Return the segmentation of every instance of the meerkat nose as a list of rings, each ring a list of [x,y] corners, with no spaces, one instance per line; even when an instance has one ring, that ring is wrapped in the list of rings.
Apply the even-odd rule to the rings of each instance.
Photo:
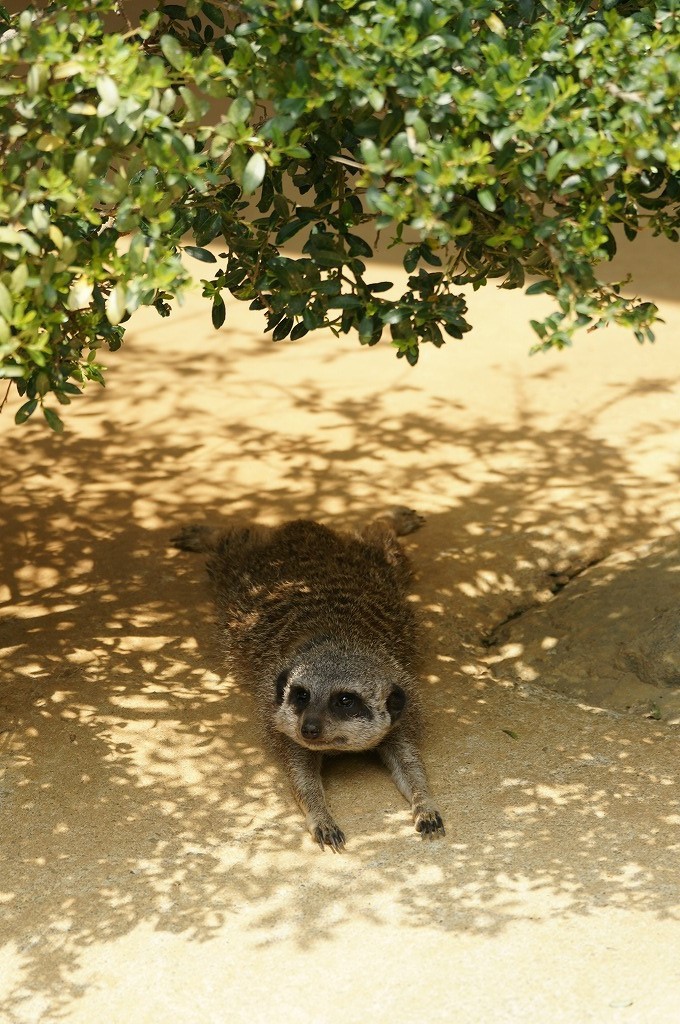
[[[319,719],[310,717],[304,720],[301,727],[301,734],[306,739],[317,739],[321,733],[321,723]]]

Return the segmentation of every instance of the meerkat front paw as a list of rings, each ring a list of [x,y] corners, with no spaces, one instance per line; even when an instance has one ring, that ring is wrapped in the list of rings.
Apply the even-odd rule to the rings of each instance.
[[[421,811],[415,816],[415,829],[420,833],[423,838],[432,838],[445,835],[445,830],[440,813],[434,809]]]
[[[389,515],[393,521],[396,534],[399,536],[407,535],[421,528],[425,523],[425,518],[414,510],[403,506],[395,506],[389,510]]]
[[[333,823],[325,826],[318,825],[314,830],[313,836],[323,851],[327,845],[335,852],[340,852],[345,846],[345,836],[338,826]]]

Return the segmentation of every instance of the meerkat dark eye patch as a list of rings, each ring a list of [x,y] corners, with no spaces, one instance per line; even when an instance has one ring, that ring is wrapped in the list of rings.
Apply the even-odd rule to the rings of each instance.
[[[307,707],[310,701],[310,694],[308,690],[300,686],[291,686],[288,695],[288,700],[291,705],[298,710],[301,710]]]
[[[406,695],[403,689],[399,686],[394,686],[386,702],[386,707],[393,723],[400,717],[406,705]]]
[[[332,695],[330,702],[330,709],[335,716],[342,719],[359,718],[371,719],[373,716],[372,712],[359,695],[350,691],[344,691]]]
[[[289,670],[285,669],[278,675],[276,682],[276,703],[280,705],[283,704],[284,696],[289,674]]]

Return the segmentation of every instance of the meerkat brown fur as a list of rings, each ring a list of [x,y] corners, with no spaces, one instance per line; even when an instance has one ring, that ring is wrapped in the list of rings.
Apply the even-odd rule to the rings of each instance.
[[[188,525],[171,541],[177,548],[208,553],[207,569],[213,584],[229,670],[254,692],[272,752],[284,765],[311,834],[322,848],[342,849],[346,839],[327,808],[321,778],[322,755],[375,749],[401,792],[410,803],[416,830],[424,836],[444,835],[443,821],[430,795],[416,740],[418,725],[416,672],[418,633],[414,610],[406,598],[412,569],[397,537],[417,529],[424,522],[416,512],[400,507],[369,523],[359,534],[339,532],[313,521],[293,521],[277,527],[233,526],[222,529]]]

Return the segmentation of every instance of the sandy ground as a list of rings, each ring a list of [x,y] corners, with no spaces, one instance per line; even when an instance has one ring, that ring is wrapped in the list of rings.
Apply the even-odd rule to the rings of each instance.
[[[0,1021],[5,1024],[221,1024],[228,1021],[361,1022],[664,1022],[676,1020],[680,995],[680,794],[678,790],[676,587],[680,429],[678,262],[669,245],[633,246],[639,289],[662,305],[666,319],[656,346],[641,348],[623,331],[583,336],[572,352],[529,358],[529,320],[544,301],[490,288],[470,297],[476,333],[424,356],[415,370],[396,360],[388,347],[365,352],[353,341],[324,337],[276,346],[262,338],[260,317],[233,303],[226,328],[214,334],[204,301],[195,296],[168,321],[139,314],[122,353],[109,358],[109,383],[72,406],[63,438],[34,425],[15,429],[10,407],[3,416],[0,734],[4,831],[0,869]],[[222,671],[201,560],[167,548],[171,531],[184,522],[236,511],[270,522],[301,515],[352,525],[392,503],[408,503],[427,515],[428,525],[409,543],[419,573],[415,589],[428,636],[425,759],[447,826],[446,839],[424,844],[413,832],[406,806],[378,765],[363,758],[332,763],[327,780],[329,802],[349,841],[343,856],[315,848],[278,772],[262,751],[249,703]]]

